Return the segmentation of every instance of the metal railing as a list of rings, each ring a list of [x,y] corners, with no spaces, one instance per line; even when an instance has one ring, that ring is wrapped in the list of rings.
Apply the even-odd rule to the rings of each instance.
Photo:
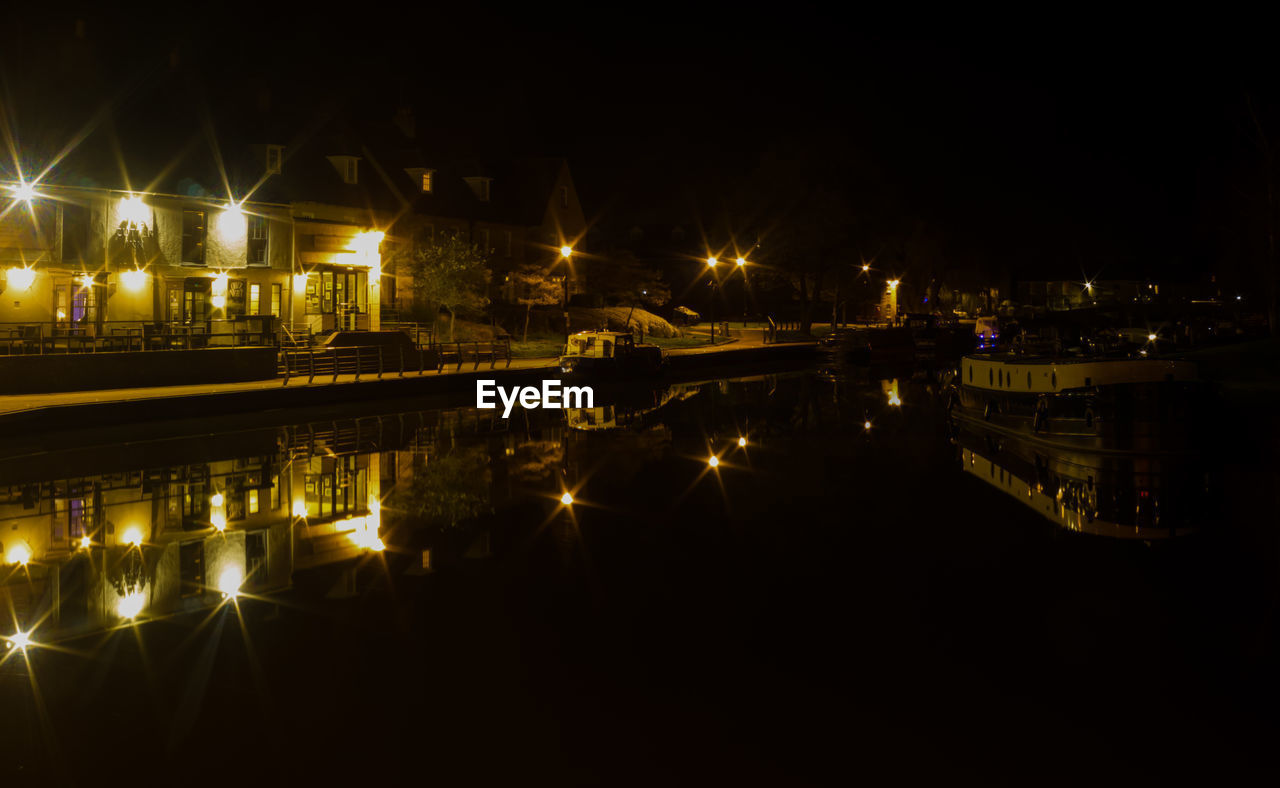
[[[512,359],[511,341],[508,337],[485,342],[466,342],[438,343],[432,346],[439,358],[439,368],[442,372],[445,365],[456,365],[459,371],[463,364],[469,361],[474,363],[473,369],[478,369],[481,362],[488,361],[491,369],[495,368],[497,361],[505,359],[508,368]]]
[[[154,351],[219,347],[274,346],[277,341],[276,331],[265,327],[255,330],[246,327],[223,331],[212,331],[208,325],[171,323],[148,321],[104,321],[100,323],[40,322],[14,322],[0,323],[0,354],[6,355]]]
[[[352,376],[356,381],[366,376],[380,379],[386,376],[404,377],[406,373],[423,374],[430,371],[442,374],[447,366],[456,366],[457,371],[470,361],[477,370],[482,362],[488,362],[492,370],[503,359],[509,368],[512,359],[510,340],[488,342],[460,342],[412,347],[397,345],[286,348],[281,348],[278,372],[286,386],[293,378],[304,379],[309,383],[327,379],[335,383],[341,375]]]

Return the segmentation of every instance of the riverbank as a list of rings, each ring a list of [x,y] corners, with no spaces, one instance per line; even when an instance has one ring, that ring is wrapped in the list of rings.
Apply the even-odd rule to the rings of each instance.
[[[55,432],[83,432],[86,428],[222,417],[254,413],[346,407],[351,404],[435,397],[461,406],[473,401],[477,379],[496,379],[504,386],[525,385],[558,373],[557,358],[515,359],[509,367],[465,366],[460,370],[375,376],[371,374],[328,376],[310,381],[300,377],[234,383],[85,391],[46,394],[0,396],[0,428],[7,443],[20,436],[41,436]],[[769,345],[737,343],[670,351],[670,377],[720,372],[730,368],[803,361],[814,355],[816,343],[792,343]]]

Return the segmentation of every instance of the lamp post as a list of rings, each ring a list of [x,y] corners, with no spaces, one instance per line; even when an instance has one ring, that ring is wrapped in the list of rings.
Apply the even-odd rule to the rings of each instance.
[[[715,268],[717,264],[717,258],[713,256],[709,256],[706,261],[712,276],[711,282],[712,294],[710,312],[710,340],[712,345],[714,345],[715,335],[715,304],[717,292],[718,281],[716,275]]]
[[[893,279],[888,281],[888,285],[890,298],[890,305],[891,321],[893,325],[897,324],[898,309],[897,308],[897,288],[900,283],[900,279]]]
[[[568,308],[569,286],[569,277],[571,258],[573,251],[572,247],[564,244],[560,249],[560,255],[565,264],[565,271],[562,280],[563,289],[562,302],[562,311],[564,324],[565,338],[565,346],[567,347],[569,335],[569,315]]]
[[[736,260],[736,264],[743,273],[743,329],[747,328],[748,318],[748,301],[747,282],[745,270],[747,262],[744,257],[739,256]]]

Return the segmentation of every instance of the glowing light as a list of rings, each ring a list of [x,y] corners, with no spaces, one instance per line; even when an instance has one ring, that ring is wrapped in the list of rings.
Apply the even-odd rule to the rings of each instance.
[[[225,569],[221,574],[218,581],[218,590],[226,597],[234,597],[238,596],[243,580],[243,572],[237,567],[232,566]]]
[[[720,461],[714,454],[708,460],[710,467],[714,468],[718,466]]]
[[[1154,333],[1149,333],[1147,339],[1148,337],[1148,341],[1153,342],[1157,341],[1157,335]]]
[[[91,538],[87,535],[85,535],[80,538],[79,543],[80,548],[86,550],[90,549],[92,545]]]
[[[224,241],[233,242],[243,239],[247,233],[247,219],[240,205],[233,202],[228,204],[223,211],[217,218],[217,227],[219,235]]]
[[[292,502],[292,515],[295,517],[300,517],[305,518],[307,515],[307,506],[305,500],[299,499]]]
[[[560,253],[563,258],[570,258],[573,252],[572,247],[565,245],[560,248]]]
[[[295,291],[305,291],[307,284],[308,274],[304,273],[293,274],[293,287]]]
[[[224,505],[225,500],[223,494],[219,493],[215,493],[210,499],[211,505],[215,507],[220,507]]]
[[[148,208],[142,201],[141,197],[136,195],[132,195],[122,199],[120,205],[119,213],[122,220],[128,223],[138,225],[145,225],[150,217]]]
[[[20,542],[11,546],[6,556],[7,563],[25,566],[30,562],[32,555],[30,548],[24,543]]]
[[[8,287],[19,292],[28,290],[34,282],[36,273],[34,269],[25,267],[13,267],[8,269],[7,274]]]
[[[22,182],[18,186],[10,188],[14,195],[15,199],[30,203],[37,196],[33,184]]]
[[[567,506],[573,504],[574,500],[570,492],[566,492],[561,496],[560,500],[562,504]]]
[[[715,267],[718,261],[715,256],[708,257],[706,262],[709,267]]]
[[[355,260],[349,262],[354,265],[360,265],[370,268],[377,268],[380,264],[380,246],[385,237],[385,233],[381,231],[365,231],[355,235],[349,243],[347,248],[354,253]]]
[[[212,526],[219,531],[225,531],[227,524],[226,517],[221,513],[213,513],[210,520]]]
[[[217,309],[223,309],[226,305],[226,297],[222,295],[214,295],[211,299],[212,306]]]
[[[742,267],[746,265],[746,260],[742,257],[737,257],[736,262],[737,266]]]
[[[225,295],[227,291],[229,279],[229,275],[225,272],[220,272],[213,276],[213,281],[211,287],[211,291],[214,296]]]
[[[869,272],[870,267],[869,264],[863,264],[861,267],[863,272]]]
[[[121,538],[123,543],[130,546],[137,547],[141,545],[143,540],[143,535],[141,529],[136,526],[130,526],[122,532]]]
[[[868,420],[864,422],[864,428],[866,431],[870,431],[872,427],[872,422]]]
[[[126,290],[134,292],[140,291],[146,285],[147,279],[147,274],[143,271],[138,269],[124,271],[120,275],[121,283]]]
[[[745,447],[747,444],[747,439],[744,437],[740,437],[738,440],[738,447]]]
[[[145,605],[145,595],[141,592],[133,592],[120,598],[117,604],[117,612],[120,617],[127,619],[132,619],[140,615]]]
[[[900,283],[900,280],[896,279],[887,281],[888,286],[891,291],[896,289]]]
[[[94,276],[89,274],[83,274],[78,277],[82,287],[87,289],[96,284]]]
[[[1090,282],[1086,282],[1084,286],[1086,291],[1091,295],[1093,291],[1093,284]]]
[[[21,651],[24,651],[33,645],[31,638],[29,633],[17,632],[12,636],[8,637],[7,639],[11,647],[15,647]]]

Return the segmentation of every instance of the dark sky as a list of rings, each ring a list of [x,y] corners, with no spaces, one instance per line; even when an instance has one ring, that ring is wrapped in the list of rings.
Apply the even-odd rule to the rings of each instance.
[[[903,209],[937,230],[960,259],[992,258],[1019,269],[1082,267],[1196,272],[1218,263],[1224,215],[1252,188],[1244,96],[1253,94],[1265,111],[1271,106],[1269,49],[1247,27],[1191,20],[1179,30],[1122,29],[1114,19],[982,19],[890,21],[836,17],[828,6],[790,3],[767,6],[539,6],[512,14],[486,4],[479,15],[430,9],[416,14],[371,7],[369,17],[300,13],[278,17],[230,10],[201,19],[180,8],[168,16],[104,13],[93,8],[9,18],[1,61],[11,96],[35,85],[54,85],[14,108],[19,128],[44,130],[37,117],[57,109],[85,118],[104,97],[139,112],[170,101],[178,114],[201,102],[219,108],[270,84],[273,100],[304,106],[335,95],[368,112],[387,111],[402,97],[413,104],[421,124],[467,156],[566,155],[574,169],[587,210],[604,224],[687,218],[690,192],[705,200],[749,171],[760,153],[786,141],[822,162],[872,162],[882,178],[905,196]],[[98,83],[86,88],[65,65],[71,51],[90,59]],[[182,63],[184,96],[172,97],[172,59]],[[74,39],[76,19],[85,19],[85,39]]]

